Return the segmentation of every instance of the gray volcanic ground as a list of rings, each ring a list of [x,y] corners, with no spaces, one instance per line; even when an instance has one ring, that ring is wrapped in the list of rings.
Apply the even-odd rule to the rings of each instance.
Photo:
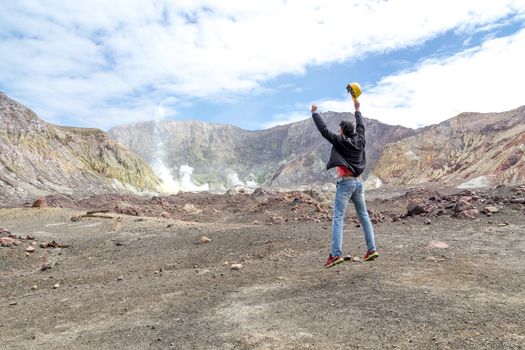
[[[346,348],[459,349],[522,349],[525,341],[525,251],[525,185],[478,191],[418,188],[407,191],[396,189],[368,192],[368,201],[381,257],[373,262],[351,261],[329,269],[322,268],[330,245],[331,192],[312,191],[283,193],[260,190],[250,194],[230,192],[224,195],[187,194],[165,197],[137,197],[126,195],[99,195],[77,201],[55,195],[30,207],[0,209],[1,234],[0,267],[2,349],[293,349]],[[363,234],[350,207],[346,221],[344,245],[345,253],[360,257],[365,253]]]

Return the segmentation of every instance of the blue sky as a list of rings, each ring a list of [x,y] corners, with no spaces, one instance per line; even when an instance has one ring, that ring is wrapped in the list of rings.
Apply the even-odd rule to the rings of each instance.
[[[322,111],[353,111],[345,92],[346,83],[357,80],[364,89],[361,99],[363,115],[388,123],[416,127],[437,123],[465,111],[490,112],[504,111],[524,105],[523,83],[525,76],[525,0],[475,1],[428,0],[419,2],[404,0],[376,1],[311,0],[267,1],[185,1],[94,0],[82,2],[21,0],[16,2],[0,1],[0,90],[31,108],[46,121],[58,124],[108,129],[114,126],[159,118],[170,120],[192,119],[231,124],[248,129],[259,129],[308,118],[310,104],[317,103]]]

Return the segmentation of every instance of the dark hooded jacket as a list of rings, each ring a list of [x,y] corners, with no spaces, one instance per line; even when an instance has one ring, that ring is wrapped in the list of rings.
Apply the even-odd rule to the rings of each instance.
[[[322,136],[330,142],[333,146],[331,152],[330,157],[326,165],[328,170],[337,166],[344,166],[351,170],[355,176],[361,175],[364,171],[366,165],[365,144],[366,146],[365,133],[365,129],[361,112],[355,112],[356,126],[356,132],[348,136],[331,132],[322,118],[319,113],[313,113],[312,117],[316,125]]]

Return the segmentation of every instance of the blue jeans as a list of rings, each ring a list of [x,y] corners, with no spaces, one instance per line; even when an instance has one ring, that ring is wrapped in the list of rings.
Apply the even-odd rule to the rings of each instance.
[[[347,207],[350,200],[352,201],[364,231],[367,248],[369,250],[376,250],[373,227],[367,211],[365,200],[363,182],[357,178],[350,178],[338,182],[334,202],[332,229],[332,245],[331,252],[332,256],[338,256],[342,255],[343,226]]]

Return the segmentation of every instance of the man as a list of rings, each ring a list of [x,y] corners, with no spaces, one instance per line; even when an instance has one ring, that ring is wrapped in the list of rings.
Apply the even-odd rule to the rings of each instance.
[[[349,121],[340,121],[339,135],[329,131],[323,119],[317,111],[317,106],[313,104],[311,110],[313,119],[322,136],[332,144],[331,154],[326,166],[330,169],[336,166],[337,176],[337,188],[334,201],[332,228],[332,243],[330,255],[324,267],[328,268],[343,262],[342,251],[343,227],[347,206],[350,200],[352,201],[364,231],[365,239],[367,246],[367,252],[363,259],[368,262],[379,256],[376,249],[372,224],[367,211],[364,194],[364,186],[360,176],[363,172],[366,164],[365,149],[365,129],[362,116],[360,112],[360,103],[354,98],[356,126],[355,131],[353,123]],[[351,93],[350,85],[346,88]]]

